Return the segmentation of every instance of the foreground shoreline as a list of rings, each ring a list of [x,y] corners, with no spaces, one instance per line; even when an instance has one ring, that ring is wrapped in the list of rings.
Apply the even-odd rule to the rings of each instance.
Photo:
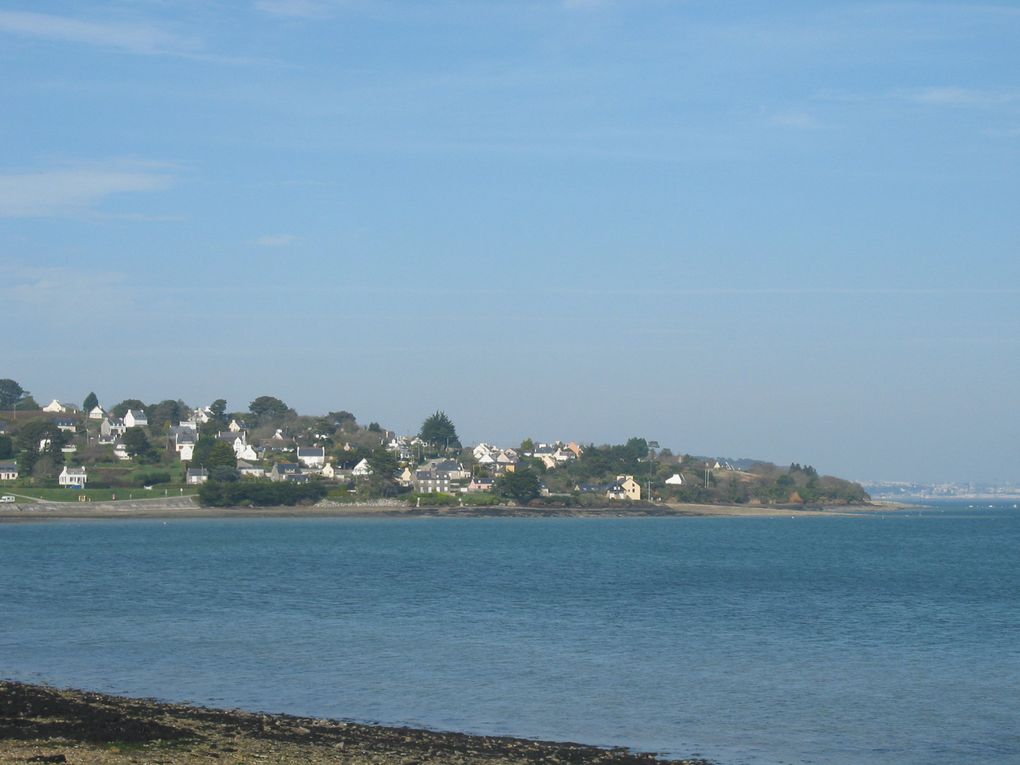
[[[220,710],[0,680],[0,762],[63,762],[87,765],[158,762],[168,765],[212,761],[229,765],[257,761],[279,763],[342,763],[349,765],[441,765],[520,765],[545,762],[578,765],[711,765],[703,759],[663,760],[652,754],[569,743],[474,735],[233,710]]]
[[[751,517],[856,516],[906,508],[910,505],[885,502],[804,509],[793,506],[720,505],[696,504],[661,504],[630,507],[576,508],[480,507],[448,507],[416,508],[397,503],[370,503],[354,505],[323,503],[315,505],[256,508],[238,508],[201,507],[189,497],[79,503],[46,501],[22,502],[0,507],[0,523],[116,519],[145,519],[312,518],[468,518],[472,517],[499,518],[515,517],[530,518],[564,517],[579,518],[668,517]]]

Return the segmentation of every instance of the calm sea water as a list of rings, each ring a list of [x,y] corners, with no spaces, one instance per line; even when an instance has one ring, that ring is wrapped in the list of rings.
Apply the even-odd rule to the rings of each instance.
[[[1020,763],[1020,512],[1009,506],[970,508],[958,506],[864,518],[244,520],[93,522],[0,526],[0,677],[204,704],[631,747],[680,756],[698,753],[726,765],[788,763]]]

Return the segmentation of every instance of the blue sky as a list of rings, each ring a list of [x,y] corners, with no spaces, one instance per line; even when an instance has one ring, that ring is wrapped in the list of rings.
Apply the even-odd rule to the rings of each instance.
[[[0,297],[5,310],[4,370],[42,399],[182,398],[196,405],[222,396],[237,410],[259,394],[278,395],[304,414],[341,408],[407,433],[438,407],[449,413],[465,441],[517,442],[524,437],[610,442],[643,435],[677,451],[813,463],[822,471],[863,479],[1020,480],[1020,308],[1020,7],[1015,3],[582,0],[387,2],[380,0],[263,0],[215,4],[191,0],[6,3],[0,9]]]

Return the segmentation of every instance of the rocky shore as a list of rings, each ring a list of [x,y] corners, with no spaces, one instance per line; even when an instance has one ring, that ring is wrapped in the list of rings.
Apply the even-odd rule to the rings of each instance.
[[[704,759],[662,760],[653,755],[574,744],[441,732],[229,710],[217,710],[11,682],[0,680],[0,763],[67,763],[87,765],[213,763],[229,765],[244,763],[341,763],[351,765],[521,765],[537,763],[621,765],[709,765]]]

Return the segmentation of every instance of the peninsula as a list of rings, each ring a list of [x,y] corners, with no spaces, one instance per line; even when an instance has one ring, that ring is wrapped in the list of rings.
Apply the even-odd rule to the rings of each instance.
[[[453,422],[442,410],[427,416],[416,434],[399,434],[373,421],[364,427],[351,412],[339,410],[316,416],[300,415],[276,396],[259,396],[243,411],[229,411],[224,398],[195,408],[172,398],[148,405],[139,399],[125,399],[106,410],[91,392],[80,406],[55,400],[42,407],[14,380],[0,380],[0,506],[34,502],[121,503],[161,498],[169,508],[193,495],[202,507],[373,506],[395,504],[427,513],[432,508],[492,508],[493,514],[508,506],[569,514],[600,511],[669,515],[688,506],[812,510],[865,503],[870,497],[858,483],[821,474],[808,463],[782,467],[763,460],[739,459],[678,450],[635,436],[620,444],[598,444],[562,439],[545,442],[528,437],[519,443],[462,445]]]

